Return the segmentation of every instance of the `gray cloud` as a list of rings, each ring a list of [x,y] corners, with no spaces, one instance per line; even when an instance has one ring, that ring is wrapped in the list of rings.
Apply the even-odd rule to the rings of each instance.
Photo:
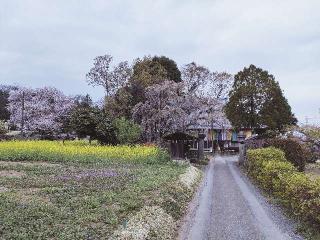
[[[84,93],[88,92],[96,98],[103,96],[102,89],[88,87],[85,81],[85,73],[90,69],[94,56],[109,53],[117,60],[130,60],[148,54],[166,55],[176,60],[179,65],[194,61],[219,71],[224,70],[235,73],[251,63],[268,70],[278,80],[299,120],[304,121],[305,116],[317,116],[320,105],[320,29],[319,0],[300,1],[296,0],[268,1],[240,0],[204,0],[200,1],[192,0],[181,1],[157,0],[153,1],[141,0],[105,1],[101,0],[89,1],[2,0],[0,10],[0,81],[7,84],[17,83],[21,85],[37,87],[45,85],[54,86],[69,94]]]

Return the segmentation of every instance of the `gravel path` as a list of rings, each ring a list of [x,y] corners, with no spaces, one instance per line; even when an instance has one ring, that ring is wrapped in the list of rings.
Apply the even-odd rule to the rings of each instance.
[[[212,160],[211,160],[207,169],[203,183],[190,206],[190,210],[185,219],[179,235],[179,239],[186,239],[197,240],[206,239],[229,240],[258,240],[262,239],[269,240],[287,240],[285,239],[299,240],[303,238],[294,233],[295,225],[284,216],[279,208],[271,205],[266,200],[244,175],[240,172],[236,162],[238,157],[234,155],[230,155],[222,156],[218,155]]]

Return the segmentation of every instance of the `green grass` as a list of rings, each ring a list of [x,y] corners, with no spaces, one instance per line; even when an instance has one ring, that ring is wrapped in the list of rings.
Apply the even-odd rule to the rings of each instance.
[[[146,205],[157,205],[162,207],[174,217],[179,218],[183,212],[185,204],[191,196],[190,192],[177,192],[173,186],[181,173],[185,172],[186,167],[165,161],[165,153],[158,154],[160,150],[153,147],[152,152],[156,155],[149,155],[153,160],[149,161],[147,155],[151,153],[144,147],[137,146],[133,148],[134,153],[129,153],[133,160],[120,155],[118,160],[114,157],[104,159],[101,154],[108,152],[100,146],[76,146],[70,143],[60,148],[70,147],[77,152],[73,157],[61,154],[56,154],[58,148],[53,148],[57,158],[52,155],[45,159],[44,151],[40,154],[29,145],[29,150],[24,150],[20,152],[14,148],[12,152],[16,158],[10,157],[7,144],[4,148],[0,142],[0,186],[7,191],[0,191],[0,239],[107,239],[119,225],[124,224],[129,217]],[[78,153],[86,153],[81,148],[89,149],[90,154],[84,154],[85,158]],[[149,153],[146,155],[133,156],[140,151]],[[97,149],[101,152],[96,156],[91,148]],[[40,142],[43,146],[50,143],[46,142]],[[35,157],[29,153],[35,153]],[[13,164],[12,161],[20,161]],[[4,151],[7,155],[3,157]],[[22,142],[18,142],[20,147]]]

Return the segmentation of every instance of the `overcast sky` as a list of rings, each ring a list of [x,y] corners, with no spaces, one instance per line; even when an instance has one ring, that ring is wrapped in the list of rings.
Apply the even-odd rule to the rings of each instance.
[[[297,117],[304,122],[306,116],[315,118],[309,121],[320,121],[320,0],[269,0],[265,1],[249,0],[113,0],[85,0],[81,1],[63,0],[0,0],[0,84],[17,84],[29,87],[54,86],[69,94],[89,93],[96,99],[103,97],[103,90],[86,85],[85,75],[93,64],[93,57],[107,53],[113,55],[116,62],[123,60],[131,60],[146,55],[165,55],[175,60],[179,66],[194,61],[215,71],[227,71],[234,74],[251,63],[268,71],[276,77]]]

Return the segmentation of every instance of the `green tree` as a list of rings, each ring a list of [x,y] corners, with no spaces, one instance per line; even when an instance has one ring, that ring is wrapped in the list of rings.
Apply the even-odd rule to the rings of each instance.
[[[297,124],[297,120],[293,114],[292,113],[291,108],[287,100],[284,96],[282,92],[278,82],[276,82],[273,91],[271,91],[271,98],[267,101],[266,102],[261,111],[262,120],[263,124],[267,126],[271,129],[276,129],[280,131],[286,127],[284,126],[291,125],[295,125]]]
[[[137,103],[145,101],[145,96],[146,88],[155,84],[158,84],[168,80],[179,82],[181,81],[181,74],[178,68],[176,63],[172,60],[164,56],[159,57],[157,56],[152,57],[146,56],[140,60],[140,58],[136,59],[133,65],[132,71],[132,75],[129,79],[127,85],[117,90],[115,94],[106,98],[105,103],[105,111],[113,118],[126,117],[124,118],[130,119],[132,115],[132,109]]]
[[[89,106],[76,106],[72,111],[70,115],[70,121],[69,119],[70,129],[73,131],[81,138],[88,136],[90,136],[90,138],[95,138],[96,134],[97,119],[97,115],[99,111],[100,110],[95,107]]]
[[[286,125],[295,124],[297,121],[292,112],[287,100],[284,96],[278,82],[276,82],[274,76],[270,74],[266,71],[251,64],[249,67],[244,69],[235,75],[233,87],[229,94],[229,100],[225,107],[225,111],[228,118],[235,127],[240,128],[244,127],[251,128],[258,128],[266,126],[270,129],[276,129],[281,130]]]
[[[6,107],[7,107],[8,103],[8,99],[9,95],[8,91],[2,90],[0,90],[0,119],[3,120],[8,120],[10,118],[10,114]]]
[[[6,127],[5,122],[2,120],[0,120],[0,134],[6,134],[8,131]]]
[[[180,82],[182,81],[181,77],[181,73],[177,66],[176,62],[173,60],[165,56],[154,56],[152,59],[152,61],[158,63],[166,70],[166,74],[167,80],[170,80],[176,82]]]
[[[177,82],[181,82],[181,74],[174,61],[164,56],[159,57],[157,56],[152,57],[148,56],[143,57],[145,58],[140,59],[136,59],[133,66],[133,73],[132,77],[129,82],[132,84],[139,84],[145,88],[154,84],[158,84],[166,80],[169,80]]]
[[[114,124],[116,129],[116,133],[117,139],[120,144],[132,144],[136,142],[140,137],[141,133],[141,129],[139,125],[134,123],[133,121],[125,119],[126,118],[122,117],[114,120]]]
[[[97,139],[100,143],[105,144],[116,144],[117,142],[115,133],[115,129],[112,122],[108,117],[104,111],[93,105],[92,101],[89,95],[84,96],[77,96],[75,101],[76,105],[70,114],[70,117],[68,121],[68,127],[66,127],[69,131],[73,131],[81,138],[88,136],[90,136],[90,140],[93,139]]]
[[[176,65],[174,61],[164,56],[160,57],[155,56],[153,58],[149,56],[142,59],[136,60],[133,66],[133,73],[132,77],[129,81],[128,87],[128,91],[132,96],[133,102],[132,106],[136,105],[139,102],[145,101],[145,89],[150,86],[157,84],[163,83],[164,81],[169,80],[177,82],[181,82],[181,74]]]
[[[97,115],[97,124],[95,130],[95,138],[102,144],[111,144],[113,145],[118,143],[117,140],[115,130],[115,128],[112,122],[109,118],[105,113],[101,111]]]
[[[133,107],[137,103],[145,100],[145,89],[149,86],[159,83],[164,82],[167,77],[167,72],[165,68],[159,62],[155,61],[154,62],[150,56],[142,59],[136,59],[133,68],[133,74],[128,84],[128,91],[132,96],[133,101],[132,103]]]
[[[7,108],[9,102],[8,99],[10,90],[14,88],[10,86],[0,86],[0,120],[9,120],[10,116],[10,113]]]
[[[123,117],[130,119],[132,114],[131,111],[133,107],[133,103],[135,102],[132,95],[128,86],[119,89],[115,95],[111,97],[107,97],[106,99],[104,108],[106,113],[113,119]]]

